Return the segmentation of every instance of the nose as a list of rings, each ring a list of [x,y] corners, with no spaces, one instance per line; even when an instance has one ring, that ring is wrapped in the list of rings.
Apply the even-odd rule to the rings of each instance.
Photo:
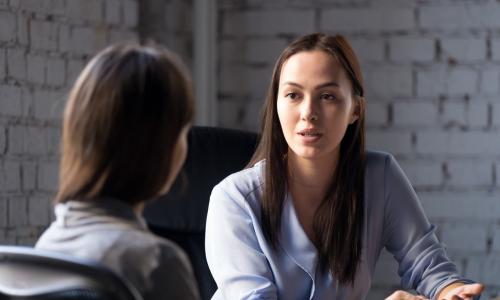
[[[309,97],[305,97],[301,104],[300,111],[301,116],[301,120],[306,121],[315,121],[318,119],[317,108],[315,102],[312,98],[312,97],[307,96]]]

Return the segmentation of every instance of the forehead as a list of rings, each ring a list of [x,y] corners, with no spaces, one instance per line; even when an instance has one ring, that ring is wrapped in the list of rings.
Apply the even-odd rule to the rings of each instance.
[[[324,81],[332,80],[339,81],[348,80],[344,69],[336,57],[322,50],[314,50],[310,51],[302,51],[295,54],[288,58],[284,63],[281,70],[280,78],[280,82],[290,81],[317,80],[326,80]]]

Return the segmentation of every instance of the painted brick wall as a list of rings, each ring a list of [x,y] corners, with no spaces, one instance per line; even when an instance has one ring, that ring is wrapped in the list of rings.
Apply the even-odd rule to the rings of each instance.
[[[487,284],[489,296],[497,294],[500,290],[500,123],[500,2],[485,0],[470,1],[322,0],[249,0],[245,1],[223,0],[219,8],[219,125],[254,130],[258,128],[258,116],[271,74],[273,63],[284,46],[298,36],[315,31],[344,34],[351,42],[362,62],[367,91],[367,137],[369,148],[389,151],[395,155],[412,182],[431,221],[438,226],[438,234],[463,273]],[[382,299],[391,290],[398,286],[397,265],[390,254],[384,253],[378,265],[369,299]]]
[[[32,245],[42,230],[49,224],[52,217],[51,200],[57,187],[58,155],[62,110],[67,92],[78,74],[91,56],[106,45],[115,42],[137,39],[138,11],[138,2],[134,0],[0,0],[0,244],[15,244]]]

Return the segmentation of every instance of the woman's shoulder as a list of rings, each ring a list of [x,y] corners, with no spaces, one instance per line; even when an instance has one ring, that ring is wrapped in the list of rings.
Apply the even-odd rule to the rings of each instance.
[[[247,204],[256,209],[258,208],[262,191],[265,161],[263,160],[258,162],[253,166],[234,173],[228,176],[213,188],[210,202],[215,201],[230,201],[239,206],[246,206]]]
[[[386,164],[388,160],[394,159],[393,155],[387,152],[375,150],[367,150],[366,153],[366,165],[372,167],[374,167]]]
[[[392,154],[386,152],[369,150],[370,151],[366,151],[366,174],[368,175],[384,173],[386,169],[391,162],[395,160]]]
[[[247,196],[248,194],[253,192],[261,187],[263,183],[263,176],[265,161],[263,160],[258,162],[253,166],[234,173],[228,176],[219,183],[214,189],[221,189],[225,191],[225,192],[242,194],[243,196]]]

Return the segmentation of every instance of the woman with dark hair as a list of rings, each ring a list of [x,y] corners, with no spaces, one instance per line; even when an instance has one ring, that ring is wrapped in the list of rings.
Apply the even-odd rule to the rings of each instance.
[[[197,287],[189,261],[185,253],[172,242],[155,236],[148,230],[141,214],[145,202],[168,191],[185,160],[187,149],[187,135],[193,115],[193,99],[190,79],[181,62],[174,54],[162,49],[135,45],[110,46],[102,51],[91,60],[79,76],[70,93],[64,112],[59,183],[55,209],[56,219],[35,244],[37,248],[61,252],[101,262],[132,283],[146,299],[199,299]]]
[[[384,246],[397,259],[403,287],[417,290],[422,296],[414,296],[401,290],[396,292],[388,299],[471,299],[482,291],[483,287],[459,276],[455,266],[447,257],[434,232],[435,228],[429,223],[409,182],[392,156],[386,153],[365,151],[364,115],[365,111],[364,88],[360,65],[352,48],[342,36],[312,34],[300,38],[284,49],[275,66],[264,109],[261,141],[247,169],[229,176],[213,189],[208,212],[206,231],[206,251],[209,267],[218,286],[214,299],[364,299],[368,293],[376,262]]]

